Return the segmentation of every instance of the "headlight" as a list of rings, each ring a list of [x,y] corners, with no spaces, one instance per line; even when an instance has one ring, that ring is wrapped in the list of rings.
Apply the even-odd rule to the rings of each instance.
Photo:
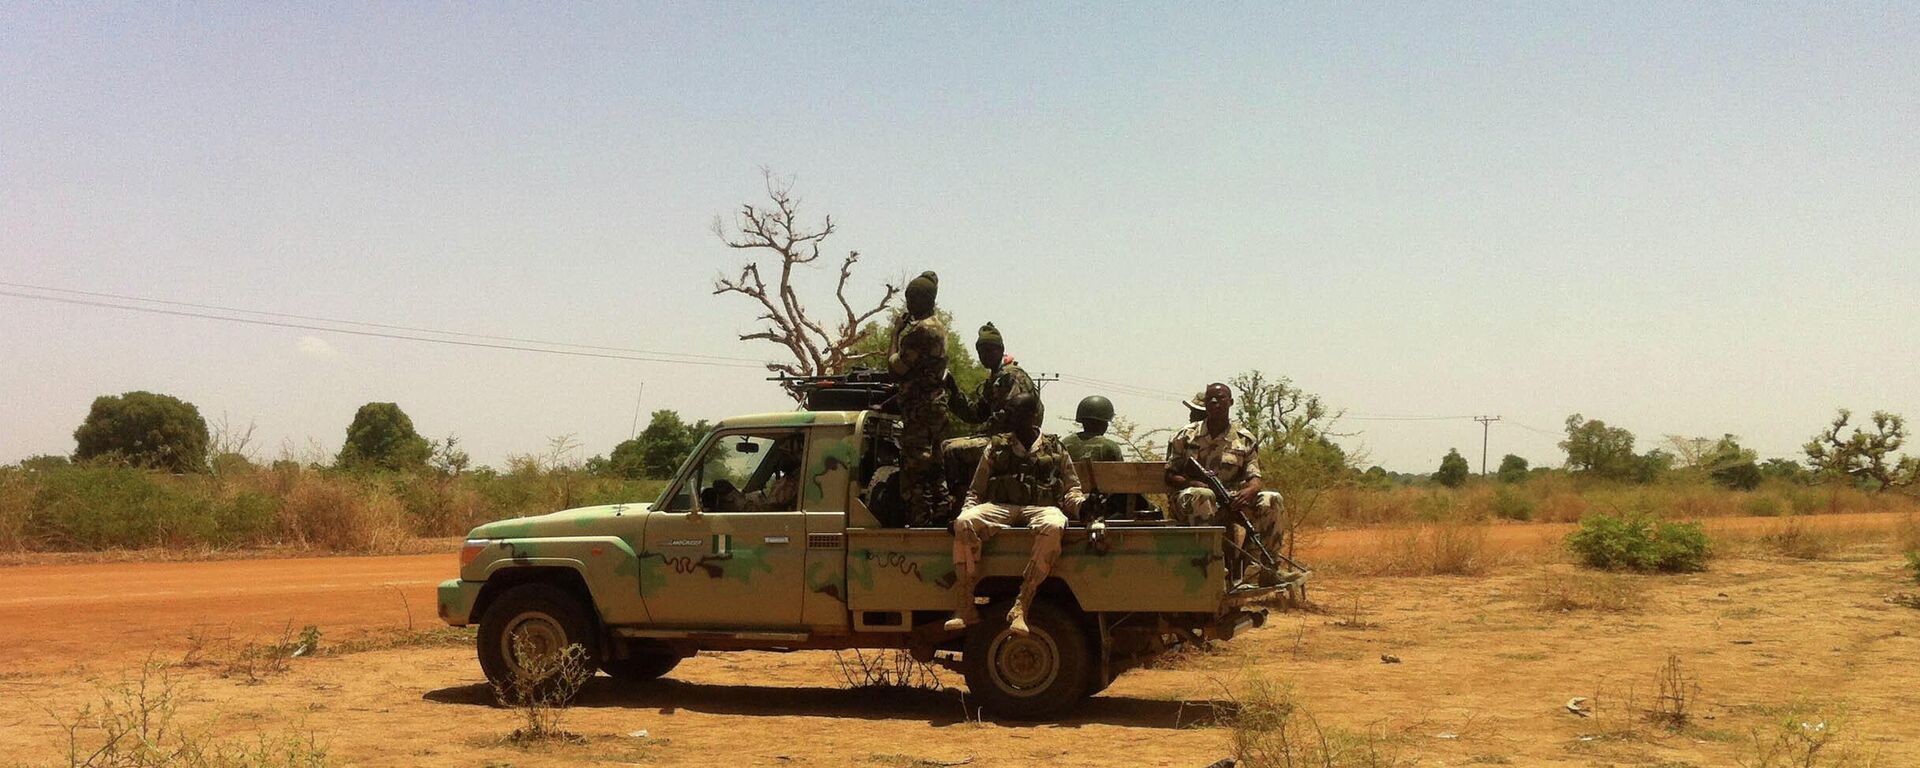
[[[491,540],[485,539],[466,539],[460,554],[460,562],[462,569],[470,564],[491,544]]]

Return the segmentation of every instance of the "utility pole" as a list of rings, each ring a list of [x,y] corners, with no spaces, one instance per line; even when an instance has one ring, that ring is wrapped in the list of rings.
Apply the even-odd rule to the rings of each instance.
[[[630,429],[630,440],[637,436],[637,425],[641,410],[641,401],[644,394],[645,381],[639,383],[639,386],[636,395],[636,401],[632,423]]]
[[[1482,423],[1483,429],[1482,474],[1484,477],[1487,473],[1488,436],[1490,431],[1490,423],[1501,420],[1501,416],[1495,416],[1478,416],[1474,417],[1475,421]]]

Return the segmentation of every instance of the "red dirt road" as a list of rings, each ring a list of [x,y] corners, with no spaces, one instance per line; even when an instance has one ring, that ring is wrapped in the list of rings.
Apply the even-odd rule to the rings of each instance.
[[[339,639],[372,629],[418,627],[437,626],[433,585],[457,573],[455,553],[424,555],[24,566],[0,567],[0,672],[55,669],[81,664],[122,663],[154,653],[175,657],[190,646],[189,633],[239,640],[277,638],[285,628],[318,625],[329,639]],[[1301,554],[1306,561],[1363,557],[1379,551],[1394,529],[1330,530],[1309,536]],[[1549,550],[1573,527],[1565,524],[1511,524],[1489,526],[1488,550],[1514,554]],[[1820,530],[1838,531],[1891,528],[1901,520],[1899,513],[1797,517]],[[1713,536],[1752,535],[1782,524],[1780,518],[1723,518],[1704,521]]]
[[[189,647],[188,635],[197,629],[210,636],[244,639],[276,637],[290,624],[295,632],[308,623],[322,627],[330,636],[341,630],[407,626],[409,618],[423,629],[438,624],[433,586],[458,572],[455,554],[426,555],[31,566],[0,567],[0,670],[43,669],[143,657],[150,653],[174,654]]]

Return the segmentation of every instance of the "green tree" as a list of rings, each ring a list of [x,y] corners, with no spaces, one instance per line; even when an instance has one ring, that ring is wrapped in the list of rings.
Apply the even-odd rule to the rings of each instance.
[[[644,443],[637,437],[618,443],[605,460],[605,468],[598,473],[629,480],[644,479],[647,475],[644,459],[645,455]]]
[[[1567,468],[1575,473],[1613,480],[1631,480],[1646,474],[1657,466],[1657,459],[1651,452],[1645,457],[1634,454],[1634,434],[1622,428],[1610,427],[1600,420],[1586,420],[1578,413],[1568,416],[1565,425],[1568,438],[1558,444],[1567,454]],[[1651,456],[1655,463],[1648,463]]]
[[[628,457],[636,453],[640,471],[644,477],[655,479],[668,479],[711,427],[704,420],[688,425],[676,411],[664,409],[652,412],[648,425],[633,441],[638,445],[627,450]],[[616,446],[616,456],[622,452]]]
[[[205,471],[209,441],[208,426],[195,405],[171,396],[135,390],[117,396],[102,396],[95,399],[83,424],[73,433],[77,444],[74,460],[116,459],[138,466],[177,472]]]
[[[1507,454],[1502,459],[1496,474],[1497,478],[1504,483],[1514,483],[1522,481],[1526,478],[1529,470],[1529,462],[1522,457],[1512,454]]]
[[[1758,469],[1760,474],[1763,478],[1779,480],[1791,483],[1802,484],[1806,483],[1811,479],[1811,475],[1805,467],[1795,460],[1783,458],[1771,458],[1759,464]]]
[[[1335,442],[1337,424],[1344,412],[1327,406],[1320,397],[1297,386],[1287,377],[1269,377],[1257,369],[1236,376],[1227,381],[1235,390],[1235,419],[1255,436],[1260,448],[1260,459],[1267,488],[1281,493],[1288,507],[1284,519],[1288,555],[1294,554],[1299,532],[1311,523],[1321,500],[1328,491],[1360,481],[1355,465],[1365,458],[1350,455]]]
[[[1920,457],[1895,457],[1894,452],[1903,447],[1906,437],[1903,416],[1878,410],[1871,416],[1872,432],[1855,425],[1850,433],[1843,435],[1850,425],[1851,411],[1842,407],[1828,428],[1803,446],[1813,472],[1822,479],[1842,479],[1878,491],[1911,484],[1920,479]]]
[[[390,402],[369,402],[359,408],[347,429],[346,439],[336,461],[341,468],[357,470],[376,469],[406,471],[425,469],[434,449],[433,445],[416,431],[413,422],[397,404]]]
[[[1465,484],[1471,471],[1467,461],[1456,449],[1450,449],[1440,462],[1439,469],[1431,478],[1436,482],[1450,488],[1456,488]]]

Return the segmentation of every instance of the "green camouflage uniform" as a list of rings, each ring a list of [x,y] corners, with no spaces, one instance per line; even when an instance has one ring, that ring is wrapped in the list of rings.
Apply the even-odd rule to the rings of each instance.
[[[1074,461],[1124,461],[1124,456],[1121,447],[1117,442],[1103,434],[1089,437],[1074,433],[1062,439],[1062,444]]]
[[[943,527],[951,513],[947,485],[941,474],[936,448],[948,417],[948,395],[943,385],[947,372],[946,329],[936,316],[929,316],[897,327],[890,346],[889,367],[897,378],[899,389],[897,400],[903,421],[899,441],[902,451],[900,488],[907,507],[909,525]]]
[[[1016,362],[1006,361],[983,381],[972,399],[961,394],[951,402],[952,414],[962,421],[980,425],[972,436],[949,439],[941,445],[942,462],[946,469],[946,480],[950,488],[958,489],[966,485],[991,437],[1014,429],[1005,406],[1014,395],[1027,392],[1038,398],[1038,390],[1030,376]]]
[[[1035,530],[1032,551],[1014,609],[1009,614],[1010,628],[1023,635],[1028,630],[1024,622],[1037,587],[1045,580],[1059,554],[1068,512],[1076,512],[1084,497],[1071,459],[1058,438],[1044,434],[1031,446],[1022,444],[1014,433],[1001,433],[988,438],[965,495],[965,510],[955,521],[954,559],[959,575],[959,605],[949,629],[957,629],[973,623],[977,617],[972,595],[979,578],[979,563],[983,542],[1010,526],[1025,525]]]
[[[1181,475],[1187,474],[1179,462],[1182,458],[1191,457],[1216,475],[1229,493],[1234,493],[1250,480],[1261,478],[1257,442],[1252,433],[1231,423],[1224,434],[1209,434],[1205,420],[1193,422],[1176,434],[1169,444],[1167,455],[1168,466]],[[1186,488],[1175,493],[1171,501],[1173,519],[1183,525],[1224,525],[1225,521],[1219,520],[1213,492],[1203,488]],[[1276,491],[1262,491],[1246,514],[1270,547],[1278,547],[1280,542],[1282,499]]]

